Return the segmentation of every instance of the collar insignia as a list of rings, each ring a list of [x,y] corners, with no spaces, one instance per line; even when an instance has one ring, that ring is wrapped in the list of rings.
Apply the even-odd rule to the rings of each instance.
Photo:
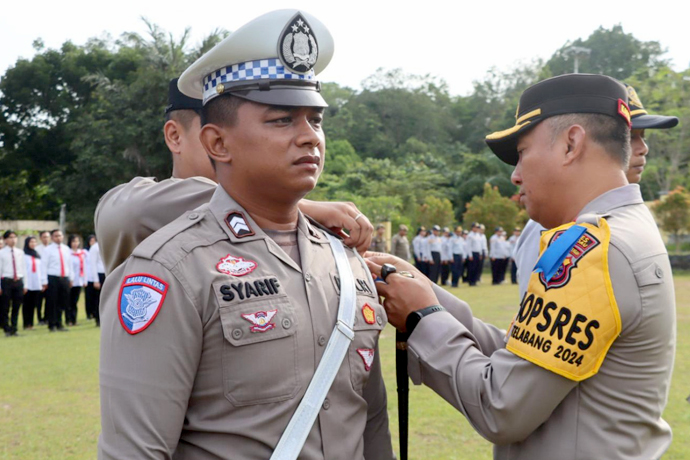
[[[262,333],[270,330],[275,328],[275,324],[271,322],[273,318],[277,313],[277,309],[266,311],[259,311],[254,313],[248,314],[242,314],[241,316],[245,319],[254,325],[250,327],[250,331],[256,333],[258,332]]]
[[[316,39],[311,28],[302,15],[298,12],[288,23],[280,36],[278,44],[278,55],[283,64],[292,71],[298,73],[305,73],[311,70],[314,66],[318,57],[318,48]]]
[[[125,277],[122,283],[118,300],[119,308],[118,312],[121,325],[129,334],[133,335],[138,333],[150,326],[158,314],[166,296],[168,288],[167,283],[149,274],[133,274]]]
[[[254,235],[254,231],[252,230],[244,216],[242,212],[233,212],[228,214],[225,220],[227,225],[233,233],[237,238],[241,238]]]
[[[246,275],[252,272],[259,265],[254,261],[245,259],[241,257],[234,257],[229,254],[219,260],[216,268],[219,272],[237,277]]]
[[[363,360],[365,369],[367,371],[369,371],[373,363],[375,354],[375,349],[357,349],[357,352]]]
[[[366,323],[371,325],[375,323],[376,322],[375,313],[374,309],[367,303],[362,307],[362,312],[364,319]]]

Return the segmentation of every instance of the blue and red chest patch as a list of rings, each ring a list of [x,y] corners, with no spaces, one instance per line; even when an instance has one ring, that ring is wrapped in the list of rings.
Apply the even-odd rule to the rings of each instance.
[[[133,274],[125,277],[121,285],[118,302],[119,309],[118,313],[121,324],[128,333],[133,335],[141,332],[151,325],[159,312],[164,301],[169,287],[167,283],[149,274]]]

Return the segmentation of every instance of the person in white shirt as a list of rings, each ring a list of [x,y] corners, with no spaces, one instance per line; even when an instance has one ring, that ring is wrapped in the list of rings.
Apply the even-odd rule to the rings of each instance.
[[[517,284],[517,265],[515,259],[515,255],[516,251],[517,243],[521,233],[521,229],[518,227],[514,227],[513,234],[508,240],[510,247],[511,283],[513,284]]]
[[[462,275],[466,249],[465,239],[463,237],[463,229],[461,226],[457,226],[454,234],[451,239],[451,250],[453,259],[452,272],[452,278],[451,283],[452,287],[458,287],[460,279]]]
[[[42,260],[36,249],[38,245],[38,240],[33,235],[26,238],[24,245],[24,256],[26,272],[24,284],[25,294],[24,293],[23,312],[24,329],[29,330],[33,328],[33,321],[34,311],[36,311],[39,324],[41,319],[39,310],[40,302],[43,293],[42,278]]]
[[[71,273],[71,251],[63,242],[64,237],[61,231],[57,229],[51,232],[51,236],[53,243],[45,250],[43,260],[45,266],[45,270],[42,274],[43,280],[43,286],[47,288],[46,301],[46,315],[50,332],[67,330],[63,325],[61,320],[62,312],[69,308],[69,293],[71,285],[70,279]]]
[[[96,244],[96,236],[92,234],[88,236],[85,242],[84,247],[87,257],[86,256],[87,264],[87,285],[84,290],[85,292],[85,307],[87,320],[94,319],[95,299],[98,293],[94,286],[95,281],[100,283],[97,273],[92,270],[91,255],[90,248]]]
[[[479,269],[477,273],[477,282],[481,282],[481,278],[486,259],[488,256],[488,243],[487,238],[485,233],[485,229],[486,229],[484,224],[479,224],[479,233],[482,251],[481,253],[481,257]]]
[[[500,226],[495,228],[495,232],[491,237],[489,241],[490,244],[489,249],[489,253],[490,263],[492,275],[492,285],[500,284],[499,280],[498,282],[500,267],[500,261],[496,254],[501,251],[499,250],[500,243],[499,241],[504,229]]]
[[[68,240],[68,245],[71,250],[71,283],[69,309],[66,312],[65,318],[67,325],[75,326],[77,322],[77,304],[81,293],[82,287],[86,286],[87,282],[87,274],[89,269],[87,263],[87,255],[86,251],[80,248],[81,241],[78,235],[71,235]]]
[[[94,279],[93,284],[95,290],[94,293],[92,311],[95,321],[97,327],[100,327],[100,316],[99,312],[101,287],[106,278],[105,267],[100,251],[98,242],[97,242],[91,246],[89,252],[89,258],[91,274],[92,279]]]
[[[466,241],[468,248],[468,258],[469,262],[468,277],[468,282],[469,286],[476,286],[476,284],[479,280],[482,260],[482,236],[480,233],[480,224],[474,222],[471,227],[471,231],[468,236]]]
[[[1,291],[0,300],[0,311],[2,327],[7,337],[17,336],[17,325],[19,312],[22,304],[25,291],[23,282],[26,272],[25,268],[24,255],[20,249],[16,248],[17,236],[14,231],[8,230],[4,233],[3,238],[5,245],[0,251],[0,287]],[[11,321],[7,319],[11,302]]]
[[[429,274],[428,276],[434,284],[438,283],[441,270],[441,258],[442,242],[440,234],[440,228],[437,224],[432,227],[432,234],[427,237],[428,247],[428,253],[427,258],[429,262]]]
[[[425,267],[424,258],[422,251],[423,241],[426,236],[426,228],[422,225],[418,230],[416,236],[412,239],[413,254],[415,265],[422,273],[426,275],[427,271]]]
[[[51,240],[50,231],[41,231],[39,234],[40,243],[38,244],[35,249],[41,259],[44,260],[44,252],[52,242]],[[38,325],[46,325],[47,321],[45,309],[46,297],[46,291],[42,290],[37,305]]]
[[[441,253],[441,285],[445,285],[449,284],[450,269],[452,268],[453,260],[452,244],[451,237],[452,235],[448,227],[444,227],[443,230]]]

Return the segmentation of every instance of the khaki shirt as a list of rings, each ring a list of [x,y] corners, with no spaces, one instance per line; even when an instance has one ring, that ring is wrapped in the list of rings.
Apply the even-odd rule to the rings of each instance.
[[[504,349],[505,331],[470,317],[465,303],[454,301],[451,295],[439,295],[442,304],[452,306],[454,314],[443,312],[427,316],[421,321],[408,341],[410,375],[414,382],[428,385],[464,414],[479,433],[495,444],[494,459],[528,460],[659,459],[671,443],[671,429],[661,416],[667,401],[675,350],[676,329],[673,279],[667,253],[651,214],[643,202],[637,185],[629,185],[605,193],[591,202],[581,211],[580,216],[606,216],[610,228],[609,269],[614,293],[622,321],[622,331],[609,350],[597,374],[578,383],[567,379],[529,362]]]
[[[391,244],[391,254],[392,254],[406,261],[410,259],[409,241],[406,236],[403,236],[398,233],[392,237]]]
[[[209,202],[216,188],[216,183],[204,177],[194,177],[186,179],[171,178],[158,182],[153,178],[136,177],[126,184],[122,184],[108,191],[99,201],[95,214],[95,229],[106,271],[108,275],[129,256],[137,245],[153,233],[180,216],[183,212],[195,209],[201,205]]]
[[[99,441],[99,459],[268,459],[308,387],[335,325],[339,298],[337,270],[327,238],[300,214],[297,233],[301,267],[280,248],[220,186],[208,205],[187,213],[151,236],[106,280],[101,305],[101,355],[100,370],[102,431]],[[357,284],[356,334],[301,453],[299,459],[394,459],[388,426],[385,392],[377,349],[378,337],[387,320],[363,261],[354,251],[346,249]],[[130,280],[132,275],[155,277],[167,284],[167,293],[157,314],[147,327],[132,335],[125,330],[120,317],[120,293],[123,280]],[[232,213],[243,213],[251,234],[238,238],[225,219]],[[251,270],[238,276],[220,262],[229,257],[242,259]],[[261,327],[253,318],[262,311],[274,315]]]

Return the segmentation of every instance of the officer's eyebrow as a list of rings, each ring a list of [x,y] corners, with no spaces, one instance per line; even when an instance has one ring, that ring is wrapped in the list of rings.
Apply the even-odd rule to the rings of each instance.
[[[305,107],[302,106],[282,106],[270,105],[266,111],[266,113],[277,112],[286,112],[293,113]],[[322,107],[308,107],[318,113],[324,113],[324,108]]]

